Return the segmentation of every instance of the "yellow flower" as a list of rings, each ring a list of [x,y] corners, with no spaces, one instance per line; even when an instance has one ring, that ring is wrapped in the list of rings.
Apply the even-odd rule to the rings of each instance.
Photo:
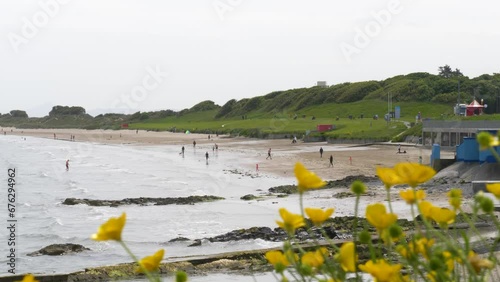
[[[437,279],[437,275],[436,271],[429,271],[431,272],[427,273],[427,275],[426,275],[429,280],[429,281],[434,282],[438,281]]]
[[[402,183],[405,183],[409,185],[414,188],[420,184],[425,182],[432,178],[436,174],[435,170],[428,166],[423,165],[416,163],[400,163],[395,165],[394,169],[399,177]]]
[[[496,197],[496,198],[500,199],[500,183],[494,183],[492,184],[486,184],[486,189]]]
[[[136,272],[144,272],[144,269],[150,272],[155,271],[159,268],[160,263],[163,258],[164,254],[164,249],[161,249],[154,254],[150,256],[145,257],[139,261],[139,265],[142,267],[136,267]]]
[[[294,171],[296,177],[298,181],[298,186],[300,194],[301,193],[308,189],[315,189],[320,188],[326,185],[326,184],[327,183],[314,173],[306,169],[304,165],[298,162],[297,162],[295,166]]]
[[[452,207],[454,207],[455,210],[458,210],[460,207],[462,200],[462,192],[460,189],[456,188],[455,189],[451,189],[447,194],[449,198],[449,202]]]
[[[336,257],[336,258],[340,263],[344,271],[349,272],[355,272],[356,270],[356,264],[358,260],[358,257],[355,251],[355,246],[353,242],[345,242],[341,247],[339,253]]]
[[[408,247],[407,247],[403,245],[397,245],[396,247],[396,251],[403,257],[407,259],[409,259],[411,255],[415,254],[414,253],[414,249],[412,244],[408,244]]]
[[[369,223],[375,227],[380,231],[387,228],[394,223],[397,219],[397,215],[392,213],[387,213],[384,205],[380,203],[375,203],[377,204],[372,204],[367,206],[366,213],[366,217]]]
[[[28,274],[23,277],[23,280],[19,281],[22,282],[39,282],[39,281],[35,279],[35,278],[32,274]]]
[[[388,189],[393,186],[395,185],[402,184],[401,180],[399,176],[394,169],[390,168],[377,167],[376,170],[376,174],[385,185],[385,188]]]
[[[453,257],[451,253],[447,251],[445,251],[442,253],[445,260],[446,266],[447,267],[446,272],[450,274],[454,269],[454,261]]]
[[[319,268],[324,262],[324,257],[326,256],[327,252],[325,248],[321,248],[313,252],[307,252],[302,256],[301,260],[302,264],[304,264],[314,268]]]
[[[427,201],[422,201],[422,202],[418,204],[419,208],[421,213],[425,218],[430,219],[432,214],[431,213],[431,208],[434,207],[432,203]]]
[[[399,191],[401,198],[403,198],[406,202],[407,203],[411,205],[417,202],[417,200],[423,200],[425,197],[426,196],[424,191],[423,190],[419,190],[415,191],[414,189],[409,189],[405,190],[401,190]]]
[[[333,214],[334,210],[333,208],[328,209],[324,211],[324,210],[317,208],[305,208],[305,212],[310,219],[314,224],[318,226],[322,224],[325,221]]]
[[[493,262],[487,259],[483,259],[481,258],[476,254],[472,251],[470,251],[468,255],[468,259],[475,271],[479,274],[482,269],[492,269],[494,266]]]
[[[284,254],[280,251],[269,251],[267,252],[266,252],[265,256],[269,263],[276,267],[278,266],[282,266],[286,267],[286,266],[290,265],[290,263],[287,258],[285,254]]]
[[[293,214],[289,212],[284,208],[280,208],[279,211],[280,215],[283,220],[283,222],[279,221],[276,221],[279,227],[283,228],[285,230],[289,233],[295,233],[295,230],[305,225],[304,220],[302,216],[298,214]]]
[[[394,265],[389,265],[386,261],[382,259],[374,263],[372,260],[368,261],[365,265],[359,265],[360,270],[366,273],[371,274],[375,278],[377,282],[399,281],[399,272],[402,267],[400,264]]]
[[[500,144],[500,142],[498,136],[494,136],[489,133],[490,132],[483,132],[485,131],[478,133],[476,139],[478,142],[480,146],[480,150],[484,150],[490,148],[490,147],[499,146]]]
[[[97,233],[92,235],[92,239],[97,241],[101,241],[112,240],[121,241],[121,234],[125,224],[126,220],[126,214],[122,213],[121,217],[115,218],[111,218],[106,222],[100,226]]]
[[[430,211],[431,217],[431,218],[439,224],[446,225],[453,223],[455,220],[455,212],[449,209],[445,208],[435,207],[431,207]]]
[[[425,238],[420,238],[420,239],[416,241],[416,244],[418,253],[422,254],[425,258],[428,258],[429,256],[429,252],[430,248],[434,245],[435,241],[434,239],[430,239],[423,237]]]

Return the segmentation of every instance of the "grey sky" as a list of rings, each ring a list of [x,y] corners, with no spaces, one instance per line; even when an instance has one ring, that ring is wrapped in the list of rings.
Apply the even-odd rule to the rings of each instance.
[[[266,94],[273,91],[312,86],[319,80],[326,80],[328,84],[369,80],[381,80],[395,75],[416,72],[437,73],[438,66],[448,64],[470,77],[488,73],[500,72],[500,2],[492,0],[467,1],[457,0],[382,0],[344,1],[320,0],[313,1],[281,0],[202,0],[180,1],[156,0],[42,0],[35,1],[5,0],[0,2],[0,114],[15,109],[26,110],[30,116],[45,116],[54,105],[82,106],[92,114],[103,112],[129,112],[188,108],[203,100],[211,100],[221,105],[233,98],[238,99]]]

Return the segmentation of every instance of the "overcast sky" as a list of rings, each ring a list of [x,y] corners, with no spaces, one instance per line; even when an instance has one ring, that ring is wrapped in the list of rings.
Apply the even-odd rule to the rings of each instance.
[[[327,81],[328,85],[346,82],[381,80],[396,75],[417,72],[437,73],[438,67],[446,64],[459,69],[469,77],[500,72],[500,2],[496,0],[465,1],[461,0],[372,0],[348,1],[321,0],[309,1],[287,0],[194,0],[187,1],[153,0],[1,0],[0,5],[0,114],[15,109],[26,110],[30,116],[45,116],[54,105],[82,106],[93,115],[103,112],[129,112],[188,108],[203,100],[211,100],[221,105],[233,98],[239,99],[267,94],[273,91],[313,86],[318,81]]]

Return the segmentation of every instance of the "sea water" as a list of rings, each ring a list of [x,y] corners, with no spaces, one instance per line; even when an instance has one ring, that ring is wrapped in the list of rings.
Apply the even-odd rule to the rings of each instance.
[[[219,150],[214,152],[209,148],[186,146],[184,157],[180,153],[180,147],[171,145],[153,146],[121,145],[109,145],[15,136],[0,136],[0,210],[0,223],[6,227],[1,228],[0,249],[0,273],[7,276],[10,248],[8,244],[8,220],[15,220],[15,272],[41,274],[67,273],[95,266],[110,265],[132,261],[117,242],[96,242],[89,238],[103,222],[124,212],[128,215],[122,237],[132,251],[139,257],[150,255],[162,248],[166,250],[165,260],[176,260],[185,257],[275,247],[282,244],[260,240],[251,240],[222,243],[211,243],[205,240],[199,247],[188,247],[189,242],[170,243],[169,240],[179,237],[197,239],[219,235],[235,229],[262,226],[276,227],[275,221],[278,217],[278,206],[274,200],[254,201],[248,202],[240,200],[241,195],[266,193],[269,187],[294,183],[294,179],[259,174],[254,171],[243,175],[234,171],[246,172],[241,166],[242,160],[253,162],[242,153]],[[193,195],[212,195],[224,197],[226,200],[190,205],[139,206],[135,205],[112,207],[95,207],[84,205],[67,206],[61,203],[68,197],[107,200],[142,197],[185,197]],[[26,256],[48,245],[64,243],[80,244],[92,250],[61,256]],[[10,218],[8,210],[8,169],[15,169],[15,211]],[[208,150],[209,156],[208,165],[204,156]],[[64,165],[69,159],[69,171]]]

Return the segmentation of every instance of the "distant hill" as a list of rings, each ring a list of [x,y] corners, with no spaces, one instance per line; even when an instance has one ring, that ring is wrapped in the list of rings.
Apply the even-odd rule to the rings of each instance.
[[[500,95],[500,73],[486,74],[473,78],[464,77],[459,70],[454,71],[443,72],[441,66],[439,76],[423,72],[396,76],[380,81],[347,82],[325,87],[311,87],[277,91],[261,96],[237,100],[233,99],[220,106],[209,100],[203,101],[190,108],[179,111],[166,110],[150,112],[137,112],[133,114],[103,114],[93,117],[86,113],[84,108],[77,106],[54,106],[49,115],[42,118],[29,118],[23,110],[14,110],[9,113],[0,115],[0,126],[15,126],[21,128],[74,128],[97,129],[119,129],[122,123],[135,124],[135,128],[152,128],[156,130],[164,130],[174,128],[187,128],[193,131],[213,130],[220,125],[219,121],[246,120],[249,116],[254,122],[242,124],[237,122],[232,122],[222,130],[239,130],[237,126],[244,126],[246,131],[253,126],[257,131],[264,130],[275,132],[277,127],[265,129],[265,124],[275,124],[276,120],[268,121],[263,119],[290,118],[297,114],[322,118],[323,123],[334,117],[361,116],[369,117],[374,114],[383,115],[387,112],[386,100],[390,92],[393,104],[404,104],[405,117],[406,121],[412,121],[417,112],[426,110],[426,118],[450,116],[452,107],[460,99],[460,103],[470,103],[474,98],[490,106],[485,109],[485,113],[495,113],[500,107],[497,100]],[[285,127],[281,126],[281,131],[292,132],[311,128],[313,125],[304,124],[295,128],[291,125]],[[257,118],[262,122],[256,123]]]
[[[337,84],[327,87],[315,87],[294,89],[283,91],[278,91],[262,96],[238,100],[231,100],[221,107],[215,118],[242,116],[254,111],[261,112],[279,112],[284,110],[297,111],[307,107],[329,103],[335,103],[339,104],[356,102],[363,100],[387,100],[388,93],[391,94],[393,102],[418,102],[429,101],[437,103],[455,104],[459,96],[458,87],[460,81],[460,102],[465,103],[470,103],[475,95],[476,99],[483,99],[485,104],[496,105],[496,97],[500,95],[500,74],[484,75],[471,79],[465,76],[446,77],[425,73],[412,73],[407,75],[400,75],[381,81],[369,81]],[[493,113],[495,107],[486,108],[486,113]]]

